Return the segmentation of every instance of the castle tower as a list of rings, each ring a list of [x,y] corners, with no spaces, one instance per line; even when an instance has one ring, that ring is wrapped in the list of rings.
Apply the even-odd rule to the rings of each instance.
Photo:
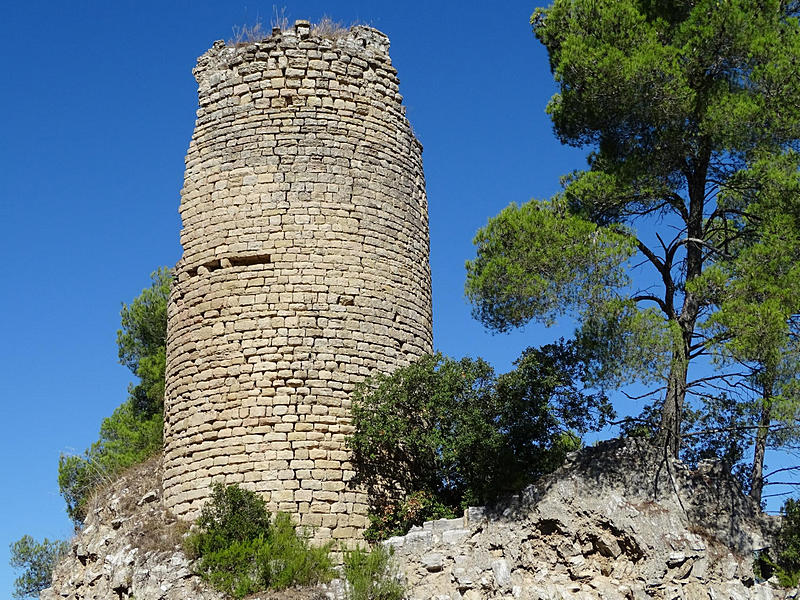
[[[164,496],[168,507],[179,517],[194,518],[209,494],[212,481],[236,483],[263,494],[270,509],[292,512],[302,524],[314,527],[318,538],[354,538],[367,526],[365,495],[348,483],[354,474],[345,442],[350,431],[349,396],[356,383],[375,371],[389,372],[432,350],[429,239],[421,148],[406,119],[386,35],[367,27],[355,27],[343,35],[317,36],[305,20],[260,42],[229,47],[219,41],[199,59],[194,74],[199,84],[199,111],[187,158],[181,203],[183,255],[176,268],[168,315]]]

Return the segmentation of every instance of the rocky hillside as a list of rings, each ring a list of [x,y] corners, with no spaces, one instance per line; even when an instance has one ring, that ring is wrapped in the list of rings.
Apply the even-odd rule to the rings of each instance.
[[[478,600],[493,598],[548,599],[663,599],[710,600],[781,599],[798,597],[753,579],[753,552],[769,545],[769,531],[773,526],[748,499],[738,493],[734,482],[712,463],[692,472],[678,461],[667,460],[643,441],[612,441],[576,453],[561,469],[497,507],[470,508],[464,518],[430,522],[404,536],[388,540],[411,599]],[[191,574],[190,563],[179,549],[184,527],[165,511],[161,498],[159,458],[136,468],[96,497],[84,528],[73,541],[71,553],[57,569],[52,588],[42,593],[41,599],[221,600],[222,596]],[[325,589],[296,591],[282,597],[341,596],[339,585]]]
[[[162,502],[161,477],[161,455],[133,468],[93,498],[83,529],[73,540],[70,553],[55,570],[52,588],[41,592],[40,600],[70,599],[126,600],[135,598],[139,600],[219,600],[222,596],[209,588],[198,578],[191,574],[189,561],[180,550],[182,537],[187,528],[166,512]]]
[[[710,600],[759,598],[764,600],[796,596],[755,581],[752,569],[754,552],[769,545],[769,531],[773,526],[718,466],[710,463],[693,472],[677,461],[669,460],[643,440],[613,441],[574,454],[563,467],[508,502],[493,508],[470,508],[463,519],[434,521],[390,541],[414,597],[423,598],[478,600],[486,598],[563,599],[665,599]]]

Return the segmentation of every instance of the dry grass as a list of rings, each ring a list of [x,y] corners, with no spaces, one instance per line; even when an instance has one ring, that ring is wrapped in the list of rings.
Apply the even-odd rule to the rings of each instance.
[[[141,525],[133,532],[132,541],[142,552],[164,552],[182,549],[183,541],[190,528],[190,524],[184,521],[180,521],[169,512],[165,511],[159,514],[149,514],[140,521]]]
[[[270,34],[263,28],[263,23],[259,20],[254,24],[249,26],[245,24],[241,26],[235,25],[232,28],[234,36],[227,41],[227,45],[236,47],[254,42],[261,41]]]
[[[88,513],[92,521],[100,522],[106,525],[121,521],[120,527],[134,546],[145,552],[157,552],[173,551],[181,547],[184,536],[189,528],[189,524],[179,520],[164,508],[162,500],[162,454],[158,453],[145,461],[130,467],[109,483],[98,487],[89,502]],[[155,493],[148,501],[144,502],[142,498],[151,493]]]
[[[274,590],[268,590],[259,592],[245,597],[244,600],[326,600],[327,597],[325,591],[319,587],[313,586],[300,586],[278,591]]]
[[[98,480],[87,502],[87,516],[93,513],[108,511],[111,498],[116,496],[113,510],[114,516],[132,514],[141,495],[152,489],[156,488],[160,498],[161,490],[161,483],[160,478],[162,453],[158,452],[142,462],[133,465],[112,476],[104,473]],[[120,494],[118,490],[125,490]],[[140,493],[139,497],[135,497],[137,493]],[[159,477],[154,477],[157,472]]]
[[[232,27],[233,35],[226,43],[230,46],[238,47],[263,40],[271,35],[271,31],[267,31],[259,17],[254,25],[236,25]],[[345,37],[353,26],[363,24],[359,22],[353,22],[349,26],[326,15],[317,22],[312,24],[310,34],[323,39],[336,40]],[[273,12],[270,22],[271,30],[278,29],[285,31],[289,29],[289,19],[285,6],[279,9],[276,5],[273,5]]]
[[[311,35],[325,39],[335,40],[344,37],[348,34],[350,28],[339,22],[334,20],[327,16],[323,16],[319,22],[312,25],[311,30]]]
[[[289,26],[289,20],[288,16],[286,12],[286,7],[284,6],[279,9],[276,5],[273,5],[273,14],[271,20],[271,28],[278,28],[282,31],[287,30]]]

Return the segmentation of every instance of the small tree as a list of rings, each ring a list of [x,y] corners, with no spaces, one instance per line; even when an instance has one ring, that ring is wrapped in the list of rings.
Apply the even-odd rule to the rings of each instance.
[[[165,267],[161,267],[151,274],[151,285],[143,290],[130,305],[123,304],[121,312],[121,328],[117,333],[117,341],[120,363],[126,366],[140,379],[139,383],[129,389],[134,404],[134,408],[146,418],[163,411],[165,372],[167,305],[172,278],[170,270]]]
[[[46,538],[40,543],[29,535],[25,535],[10,545],[10,565],[17,570],[22,570],[22,574],[15,580],[12,595],[16,598],[38,597],[40,592],[51,585],[53,572],[59,560],[68,552],[69,546],[67,542],[59,540],[51,541]]]
[[[525,351],[512,372],[498,377],[486,362],[467,358],[457,361],[438,354],[426,356],[391,375],[377,375],[360,386],[354,394],[352,412],[355,431],[348,442],[354,453],[358,479],[368,486],[372,503],[373,526],[368,534],[378,537],[399,533],[427,518],[444,516],[469,504],[483,503],[520,489],[538,476],[557,467],[566,451],[577,446],[575,431],[582,432],[603,422],[611,411],[604,395],[586,395],[580,388],[578,362],[568,342]]]

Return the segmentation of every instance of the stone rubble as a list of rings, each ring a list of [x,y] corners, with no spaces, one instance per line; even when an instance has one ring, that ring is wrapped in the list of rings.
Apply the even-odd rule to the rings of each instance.
[[[189,559],[181,551],[182,534],[187,529],[164,509],[161,486],[162,466],[160,456],[135,467],[93,498],[84,526],[72,542],[69,554],[55,569],[52,587],[40,593],[40,600],[222,600],[222,595],[208,587],[191,572]]]

